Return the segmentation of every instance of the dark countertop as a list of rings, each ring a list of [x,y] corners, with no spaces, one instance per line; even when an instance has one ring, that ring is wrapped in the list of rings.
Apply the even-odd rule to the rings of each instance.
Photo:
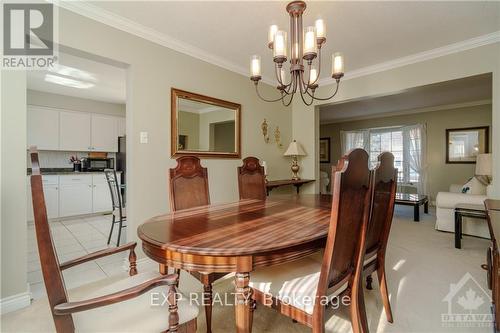
[[[42,175],[61,175],[82,174],[94,174],[103,173],[103,171],[88,171],[74,172],[72,168],[41,168],[41,171]],[[31,175],[31,168],[27,168],[27,175]],[[121,173],[123,171],[116,171],[117,173]]]

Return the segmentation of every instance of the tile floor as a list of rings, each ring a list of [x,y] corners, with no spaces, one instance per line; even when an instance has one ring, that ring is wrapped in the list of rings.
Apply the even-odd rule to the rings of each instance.
[[[107,240],[111,224],[111,215],[97,215],[99,216],[84,217],[61,221],[51,221],[50,224],[53,238],[58,256],[60,262],[64,262],[108,247]],[[127,255],[127,253],[120,253],[83,264],[63,272],[67,288],[72,288],[113,275],[124,271],[123,260]],[[34,226],[31,222],[28,226],[28,278],[33,298],[38,299],[46,294],[39,259]],[[118,225],[115,226],[110,247],[115,246],[118,234]],[[121,238],[121,244],[126,243],[126,228],[123,228]]]

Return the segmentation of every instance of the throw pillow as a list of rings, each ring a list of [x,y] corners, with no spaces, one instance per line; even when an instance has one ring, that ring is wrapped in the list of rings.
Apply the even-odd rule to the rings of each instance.
[[[472,177],[462,188],[462,193],[470,194],[475,195],[485,195],[486,193],[486,186],[475,177]]]

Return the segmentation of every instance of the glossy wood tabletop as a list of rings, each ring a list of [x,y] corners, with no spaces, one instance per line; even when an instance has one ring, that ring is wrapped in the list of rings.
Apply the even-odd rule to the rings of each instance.
[[[247,333],[252,331],[251,289],[248,285],[251,271],[257,268],[288,262],[311,254],[324,248],[329,227],[332,198],[326,195],[302,195],[277,197],[263,201],[257,200],[242,200],[234,203],[203,206],[170,213],[150,219],[138,228],[138,234],[142,241],[142,246],[146,255],[159,263],[161,267],[168,266],[193,272],[216,273],[235,272],[235,311],[237,332]]]
[[[281,197],[264,201],[254,200],[243,200],[234,203],[204,206],[163,215],[152,218],[138,228],[138,235],[144,241],[157,246],[163,249],[183,253],[203,255],[252,255],[286,248],[326,237],[330,215],[331,197],[326,195],[302,195]]]

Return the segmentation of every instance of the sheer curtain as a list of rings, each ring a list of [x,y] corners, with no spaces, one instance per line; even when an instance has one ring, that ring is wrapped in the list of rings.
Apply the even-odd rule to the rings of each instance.
[[[341,140],[342,154],[346,153],[350,150],[356,148],[362,148],[369,152],[369,130],[357,130],[355,131],[340,131],[341,136]]]
[[[404,153],[403,162],[405,170],[404,175],[404,183],[415,183],[419,194],[428,194],[427,178],[426,143],[426,128],[425,124],[418,124],[416,125],[406,126],[402,128],[403,134],[403,141]]]

